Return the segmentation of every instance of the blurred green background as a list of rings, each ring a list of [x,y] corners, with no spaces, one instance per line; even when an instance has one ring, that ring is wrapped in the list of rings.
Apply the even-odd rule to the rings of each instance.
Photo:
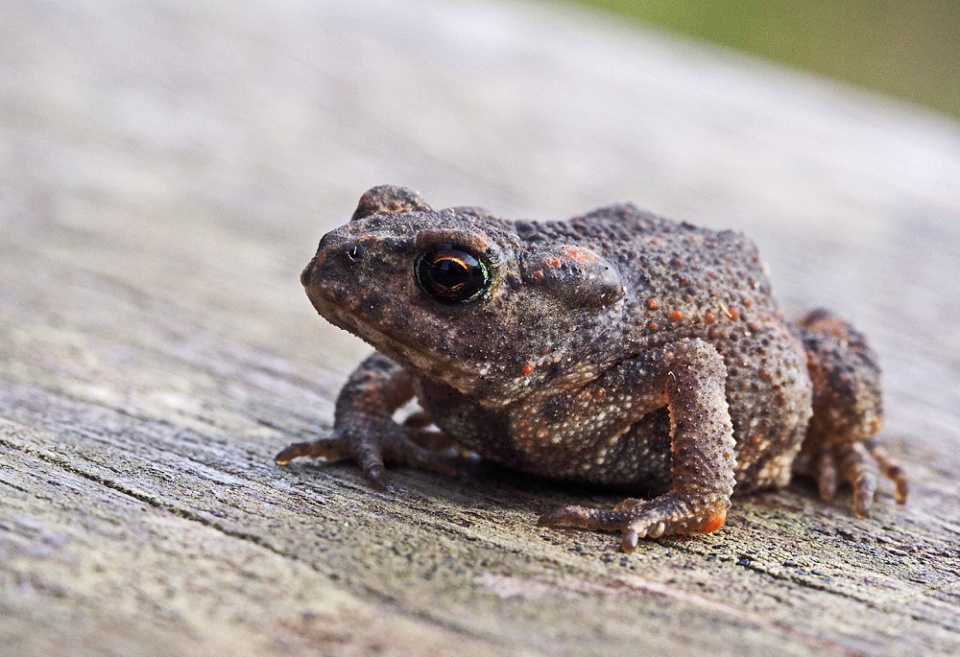
[[[576,0],[582,3],[613,12],[667,29],[728,46],[924,105],[960,118],[960,0]]]

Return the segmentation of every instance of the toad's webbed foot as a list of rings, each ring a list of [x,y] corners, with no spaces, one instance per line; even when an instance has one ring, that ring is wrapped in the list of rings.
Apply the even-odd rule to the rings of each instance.
[[[338,426],[333,436],[312,441],[291,444],[276,455],[275,462],[279,465],[285,465],[295,458],[304,457],[321,458],[328,462],[352,460],[361,467],[367,480],[376,488],[383,489],[386,485],[385,469],[387,465],[401,465],[430,470],[451,476],[457,476],[457,457],[422,447],[422,443],[436,440],[438,432],[404,427],[395,423],[390,418],[370,418],[357,418]]]
[[[908,493],[908,480],[903,468],[882,448],[873,441],[883,422],[883,411],[879,368],[876,355],[870,347],[865,337],[846,321],[827,310],[819,309],[808,313],[797,322],[797,331],[803,342],[813,389],[813,413],[802,449],[803,462],[798,469],[807,471],[815,478],[822,499],[830,500],[835,496],[840,484],[844,482],[852,487],[855,516],[864,518],[871,509],[881,473],[893,481],[896,487],[895,501],[904,504]]]
[[[821,445],[820,452],[812,462],[812,473],[817,483],[821,499],[832,500],[837,492],[840,480],[852,487],[855,515],[862,518],[869,514],[877,488],[880,473],[892,480],[896,487],[895,500],[900,504],[905,504],[908,492],[908,482],[902,467],[880,446],[869,442],[829,445]]]
[[[708,533],[718,530],[725,522],[729,501],[720,499],[712,500],[705,504],[695,502],[684,496],[671,492],[650,500],[628,498],[611,509],[570,506],[560,508],[541,516],[538,522],[540,526],[567,526],[591,530],[622,531],[622,549],[626,552],[633,552],[636,548],[640,538],[657,538],[665,535],[695,533]]]

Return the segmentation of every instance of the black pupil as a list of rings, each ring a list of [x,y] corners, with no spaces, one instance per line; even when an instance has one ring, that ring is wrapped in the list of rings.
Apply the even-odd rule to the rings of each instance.
[[[473,300],[487,287],[488,275],[485,265],[475,256],[462,250],[450,247],[443,247],[423,253],[417,264],[417,279],[421,287],[437,300],[448,303],[460,303]]]

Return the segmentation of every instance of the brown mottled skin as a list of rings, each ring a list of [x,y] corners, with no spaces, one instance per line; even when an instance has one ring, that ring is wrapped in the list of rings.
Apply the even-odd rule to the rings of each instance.
[[[566,507],[543,515],[540,524],[622,531],[624,550],[634,550],[640,537],[714,531],[723,525],[732,495],[786,485],[796,464],[814,477],[824,498],[832,498],[842,480],[853,487],[856,515],[869,512],[880,470],[896,482],[898,502],[906,498],[906,478],[895,462],[869,441],[882,424],[879,368],[861,333],[827,311],[814,311],[795,323],[787,322],[771,291],[755,246],[739,232],[718,232],[661,218],[627,205],[610,206],[564,222],[510,221],[476,208],[431,209],[414,191],[383,185],[365,193],[350,223],[325,235],[301,280],[320,315],[372,344],[377,350],[350,376],[337,401],[333,437],[291,445],[276,456],[279,464],[300,456],[355,460],[375,487],[385,486],[384,464],[403,464],[455,474],[455,460],[441,448],[455,444],[509,467],[550,478],[615,486],[655,495],[650,499],[628,499],[613,509]],[[424,410],[401,425],[392,420],[394,411],[415,396]]]

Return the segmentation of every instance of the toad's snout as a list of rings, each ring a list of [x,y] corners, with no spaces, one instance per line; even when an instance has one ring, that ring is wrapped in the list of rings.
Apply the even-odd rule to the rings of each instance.
[[[305,288],[312,284],[314,269],[316,265],[319,254],[315,256],[302,271],[300,277],[300,282]]]
[[[335,270],[344,271],[359,263],[363,259],[364,249],[360,242],[354,239],[340,237],[334,233],[328,233],[321,240],[316,254],[301,273],[300,280],[301,284],[307,288],[320,283],[324,278]]]

